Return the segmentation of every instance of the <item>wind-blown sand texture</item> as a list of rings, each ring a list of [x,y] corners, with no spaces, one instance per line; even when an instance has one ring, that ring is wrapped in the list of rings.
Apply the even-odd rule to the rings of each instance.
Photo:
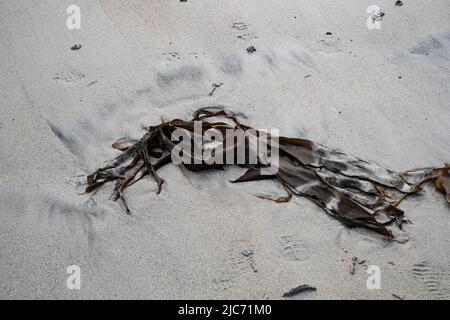
[[[255,198],[254,194],[285,196],[283,186],[266,181],[231,184],[244,172],[231,166],[223,171],[193,172],[170,164],[157,171],[168,182],[157,195],[158,186],[149,176],[125,191],[132,216],[126,215],[120,203],[109,200],[115,185],[106,185],[94,195],[84,193],[85,177],[121,153],[110,146],[120,137],[141,138],[146,126],[175,118],[188,119],[197,108],[218,105],[246,116],[245,123],[257,128],[280,128],[282,137],[299,137],[348,153],[397,172],[411,168],[440,167],[450,160],[450,73],[450,2],[446,0],[425,1],[405,0],[402,7],[395,6],[395,0],[363,1],[271,1],[191,0],[187,1],[107,0],[49,1],[16,0],[0,2],[0,149],[0,298],[50,298],[89,299],[98,298],[179,299],[244,298],[278,299],[293,288],[306,284],[318,289],[293,297],[301,299],[387,299],[448,298],[450,294],[450,232],[449,203],[431,185],[398,206],[413,224],[405,224],[395,241],[361,228],[349,229],[306,199],[294,197],[290,202],[277,204]],[[82,30],[66,29],[67,7],[74,4],[81,6]],[[67,266],[80,265],[82,278],[81,291],[66,289]],[[366,25],[369,5],[379,5],[384,13],[380,30],[369,30]],[[381,290],[368,290],[366,267],[377,264],[381,270]],[[77,50],[70,50],[76,43],[83,46]],[[257,50],[248,54],[251,45]]]

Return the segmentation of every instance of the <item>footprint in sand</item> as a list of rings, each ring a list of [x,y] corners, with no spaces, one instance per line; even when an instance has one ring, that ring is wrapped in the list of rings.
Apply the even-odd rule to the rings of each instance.
[[[444,47],[440,40],[440,39],[431,35],[430,34],[429,38],[420,43],[416,46],[411,49],[411,54],[422,55],[429,55],[431,51],[436,51],[441,49]]]
[[[257,273],[257,270],[254,259],[254,249],[252,245],[249,241],[243,240],[237,240],[232,242],[230,250],[230,257],[232,269],[238,273],[246,273],[250,271]]]
[[[434,299],[450,299],[450,273],[435,266],[426,261],[415,264],[413,267],[412,272],[415,278],[423,282],[426,286],[428,290],[432,295]]]
[[[257,36],[251,33],[244,33],[242,34],[237,36],[237,39],[244,41],[251,41],[257,39]]]
[[[337,37],[333,35],[326,35],[323,39],[319,41],[318,46],[318,50],[327,54],[331,54],[348,52],[349,50],[349,44],[344,43],[344,41],[339,37]]]
[[[250,32],[244,32],[237,36],[238,39],[244,41],[251,41],[257,39],[257,36]],[[246,23],[242,22],[236,22],[232,24],[232,29],[234,29],[240,31],[244,31],[248,29],[249,27]]]
[[[246,23],[242,22],[236,22],[232,24],[232,28],[237,30],[242,31],[248,29],[248,25]]]
[[[254,257],[254,246],[248,240],[236,240],[231,242],[228,257],[224,264],[225,270],[221,272],[221,276],[213,280],[213,282],[218,290],[225,290],[229,289],[242,278],[258,272]]]
[[[300,240],[296,239],[293,235],[286,235],[279,238],[279,243],[281,247],[281,252],[284,257],[289,260],[296,261],[303,261],[308,260],[309,256],[306,244],[305,244]]]

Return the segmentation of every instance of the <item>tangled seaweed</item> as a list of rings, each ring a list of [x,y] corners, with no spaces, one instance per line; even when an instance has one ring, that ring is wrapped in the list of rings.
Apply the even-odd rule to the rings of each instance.
[[[266,196],[259,197],[281,203],[289,201],[293,195],[307,197],[319,206],[327,213],[350,227],[365,227],[392,239],[395,235],[386,227],[394,222],[400,229],[405,221],[403,211],[397,207],[406,197],[419,191],[425,182],[433,181],[437,190],[446,196],[447,200],[450,204],[450,164],[440,168],[427,168],[398,173],[384,168],[372,163],[305,139],[278,137],[279,169],[271,175],[261,174],[262,168],[269,168],[267,162],[257,157],[257,164],[241,163],[233,163],[248,170],[233,183],[252,181],[263,179],[275,179],[282,183],[288,194],[284,197],[274,199]],[[88,176],[86,192],[89,193],[108,182],[115,181],[114,200],[121,200],[130,215],[130,211],[124,198],[123,190],[134,184],[147,175],[151,175],[158,184],[158,195],[161,191],[164,180],[156,174],[158,169],[172,161],[171,153],[175,145],[171,140],[172,133],[177,129],[186,130],[194,140],[194,121],[201,121],[202,133],[212,128],[222,133],[229,129],[257,133],[261,132],[239,122],[238,115],[219,107],[210,107],[197,110],[190,121],[176,119],[149,127],[145,135],[139,140],[123,138],[111,145],[122,152],[118,157],[105,167]],[[198,171],[221,168],[228,164],[209,164],[202,160],[194,159],[196,153],[192,151],[189,155],[192,161],[183,165],[189,170]],[[245,143],[246,154],[257,154],[252,145]],[[223,148],[224,159],[230,149]],[[233,151],[240,147],[238,142]],[[211,121],[212,118],[223,121]]]

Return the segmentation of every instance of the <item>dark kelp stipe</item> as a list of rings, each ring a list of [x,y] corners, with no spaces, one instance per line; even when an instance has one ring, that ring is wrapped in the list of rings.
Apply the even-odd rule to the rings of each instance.
[[[350,227],[362,227],[373,230],[389,238],[394,238],[393,233],[386,227],[394,222],[401,228],[404,218],[404,212],[398,208],[399,203],[408,196],[421,190],[421,185],[428,181],[433,181],[437,190],[445,195],[450,204],[450,165],[440,168],[428,168],[398,173],[381,167],[375,164],[304,139],[279,137],[279,170],[272,175],[261,175],[261,169],[268,169],[267,162],[257,158],[257,165],[236,164],[248,170],[234,183],[267,179],[275,179],[282,183],[289,194],[285,197],[270,200],[280,203],[289,201],[292,195],[307,197],[321,207],[324,211]],[[209,129],[219,130],[225,137],[225,130],[241,130],[258,135],[260,131],[240,123],[236,114],[219,107],[211,107],[198,110],[190,121],[176,119],[149,127],[145,135],[139,141],[123,138],[112,145],[123,152],[107,166],[88,176],[86,192],[91,192],[107,182],[115,181],[114,200],[121,200],[129,214],[130,212],[123,195],[124,189],[137,182],[146,175],[151,175],[158,184],[158,193],[160,193],[164,180],[158,176],[157,170],[171,161],[171,152],[175,145],[170,138],[176,129],[186,130],[194,140],[194,121],[201,121],[202,134]],[[188,169],[194,171],[221,168],[225,165],[194,161],[194,153],[191,149],[191,164],[182,164]],[[251,144],[244,143],[247,154],[256,153]],[[224,147],[222,155],[225,159],[228,150]],[[239,146],[239,142],[234,144],[234,152]],[[271,199],[266,196],[259,196],[265,199]]]

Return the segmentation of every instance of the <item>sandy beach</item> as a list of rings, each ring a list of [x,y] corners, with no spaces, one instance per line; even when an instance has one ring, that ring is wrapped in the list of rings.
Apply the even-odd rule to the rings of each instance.
[[[430,186],[400,205],[410,223],[405,225],[395,242],[360,228],[351,229],[323,213],[314,203],[298,197],[283,205],[259,199],[254,194],[283,195],[283,187],[271,181],[232,184],[242,171],[235,168],[197,173],[169,164],[158,172],[166,181],[159,196],[155,181],[148,177],[125,191],[132,215],[125,214],[119,203],[110,200],[113,185],[107,185],[95,194],[83,194],[85,177],[119,154],[110,145],[121,137],[141,138],[144,127],[160,123],[162,119],[189,118],[197,108],[220,105],[246,116],[244,122],[257,128],[280,129],[280,135],[306,138],[398,171],[450,163],[450,0],[404,0],[401,7],[393,0],[285,1],[147,0],[6,0],[0,2],[0,223],[0,299],[281,299],[284,293],[305,283],[318,289],[288,299],[450,299],[450,204]],[[76,4],[81,10],[81,30],[67,28],[68,7]],[[80,266],[81,288],[75,291],[67,287],[68,266]],[[377,5],[385,14],[379,21],[381,29],[369,29],[367,7]],[[370,265],[380,267],[381,288],[371,290],[367,287]],[[222,84],[211,94],[213,84]],[[251,53],[246,50],[252,46],[257,50]],[[70,48],[81,43],[77,51]]]

